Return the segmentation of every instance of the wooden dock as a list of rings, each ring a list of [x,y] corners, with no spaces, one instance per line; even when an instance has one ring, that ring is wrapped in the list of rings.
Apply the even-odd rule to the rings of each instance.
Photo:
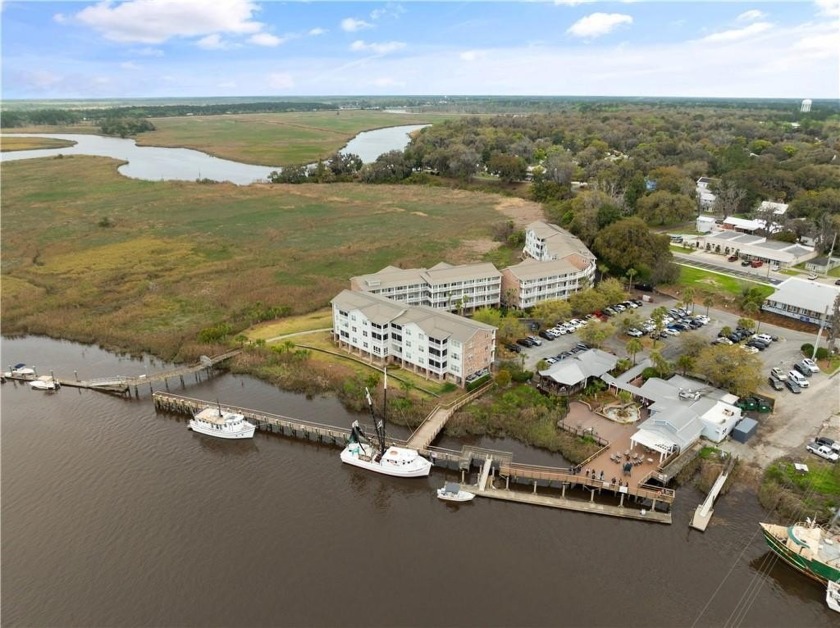
[[[713,506],[715,501],[723,487],[737,460],[735,457],[730,455],[729,461],[715,482],[703,503],[696,508],[694,515],[690,524],[692,528],[702,531],[705,531],[710,521],[714,511]]]
[[[94,379],[80,380],[76,372],[74,379],[55,377],[51,371],[51,376],[60,386],[87,389],[116,394],[128,394],[133,390],[135,395],[139,395],[139,387],[148,385],[150,391],[154,392],[153,385],[161,383],[168,389],[170,379],[179,379],[182,386],[186,385],[184,377],[210,371],[218,364],[240,353],[242,349],[237,349],[212,357],[202,356],[197,363],[181,366],[165,371],[137,376],[114,376]],[[24,376],[6,375],[5,378],[13,381],[28,382],[37,378],[37,373],[31,376]]]
[[[428,445],[418,451],[430,459],[436,468],[460,470],[462,477],[461,484],[466,490],[475,491],[477,496],[624,518],[671,524],[670,508],[675,498],[675,490],[646,485],[623,486],[572,473],[566,469],[512,463],[513,455],[509,452],[466,446],[458,451]],[[220,403],[222,410],[241,414],[256,425],[257,429],[289,437],[341,447],[345,446],[350,436],[350,428],[327,425]],[[155,392],[153,398],[157,411],[191,415],[212,404],[206,401],[163,392]],[[478,477],[476,484],[464,484],[464,474],[477,467]],[[387,444],[405,447],[411,446],[412,440],[404,440],[388,437]],[[596,495],[614,496],[618,502],[614,505],[594,501]],[[568,490],[584,491],[589,500],[566,496]],[[525,485],[532,490],[511,490],[511,483]],[[497,488],[494,483],[496,477],[504,479],[505,488]],[[538,487],[546,489],[544,494],[537,494]]]
[[[408,440],[406,446],[422,452],[426,451],[442,430],[448,420],[454,412],[474,399],[480,396],[492,388],[492,384],[488,384],[446,405],[439,405],[434,408],[420,426],[416,429]]]

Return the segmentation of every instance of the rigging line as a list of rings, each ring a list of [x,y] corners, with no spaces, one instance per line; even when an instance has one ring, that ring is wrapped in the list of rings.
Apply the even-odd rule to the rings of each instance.
[[[750,584],[744,592],[727,620],[726,625],[730,625],[733,616],[739,615],[737,623],[731,625],[738,626],[742,623],[758,596],[764,583],[769,576],[769,572],[778,560],[776,554],[771,551],[771,560],[767,561],[758,568]],[[804,504],[815,492],[816,480],[821,479],[827,472],[827,468],[823,467],[813,475],[809,475],[807,488],[800,503],[801,504],[794,516],[795,521],[800,521],[804,511]],[[773,511],[777,508],[781,498],[781,493],[779,497]]]
[[[698,623],[701,617],[707,610],[714,599],[718,594],[725,583],[729,578],[749,546],[752,544],[760,530],[758,528],[747,541],[739,554],[735,558],[730,568],[720,581],[701,610],[699,612],[691,626],[694,628]],[[768,513],[770,515],[777,510],[782,498],[781,492],[777,498],[775,503]],[[813,485],[813,478],[809,478],[809,485]],[[742,594],[741,599],[738,603],[739,605],[745,594]]]

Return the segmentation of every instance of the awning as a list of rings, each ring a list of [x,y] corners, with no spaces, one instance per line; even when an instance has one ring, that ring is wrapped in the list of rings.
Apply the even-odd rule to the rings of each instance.
[[[663,454],[668,454],[680,446],[675,441],[660,433],[641,429],[631,436],[631,442],[636,443],[657,451]]]

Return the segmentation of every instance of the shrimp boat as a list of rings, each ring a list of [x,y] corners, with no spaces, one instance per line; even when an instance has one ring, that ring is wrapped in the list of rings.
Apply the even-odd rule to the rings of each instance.
[[[394,446],[386,446],[384,410],[382,419],[376,419],[369,391],[366,387],[366,396],[376,431],[376,444],[370,440],[356,421],[353,422],[348,443],[341,453],[340,458],[343,463],[387,475],[399,477],[425,477],[429,475],[432,465],[430,461],[420,455],[417,450]],[[385,377],[385,394],[387,400],[387,371]]]
[[[217,407],[208,407],[195,414],[189,422],[189,429],[199,433],[225,439],[246,439],[253,438],[256,426],[245,420],[243,415],[225,411],[224,412],[219,404]]]
[[[805,523],[797,523],[789,526],[760,523],[763,534],[771,550],[786,563],[802,573],[826,586],[830,583],[835,584],[840,580],[840,530],[833,525],[826,527],[817,526],[816,521],[808,518]]]
[[[445,501],[460,502],[468,502],[475,498],[475,494],[462,489],[458,483],[451,482],[447,482],[444,486],[436,491],[438,498]]]

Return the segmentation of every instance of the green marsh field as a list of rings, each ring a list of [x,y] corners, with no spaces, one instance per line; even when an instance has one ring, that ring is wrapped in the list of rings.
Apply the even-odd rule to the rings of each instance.
[[[118,175],[116,161],[97,157],[67,157],[7,162],[2,169],[3,209],[2,252],[2,332],[44,334],[133,351],[148,351],[165,358],[189,359],[199,350],[194,344],[200,330],[226,322],[238,329],[250,325],[260,307],[288,307],[295,314],[325,307],[353,276],[373,272],[387,265],[430,266],[442,260],[457,263],[481,260],[490,248],[492,225],[508,218],[498,210],[510,200],[488,194],[422,186],[300,185],[238,185],[139,181]]]

